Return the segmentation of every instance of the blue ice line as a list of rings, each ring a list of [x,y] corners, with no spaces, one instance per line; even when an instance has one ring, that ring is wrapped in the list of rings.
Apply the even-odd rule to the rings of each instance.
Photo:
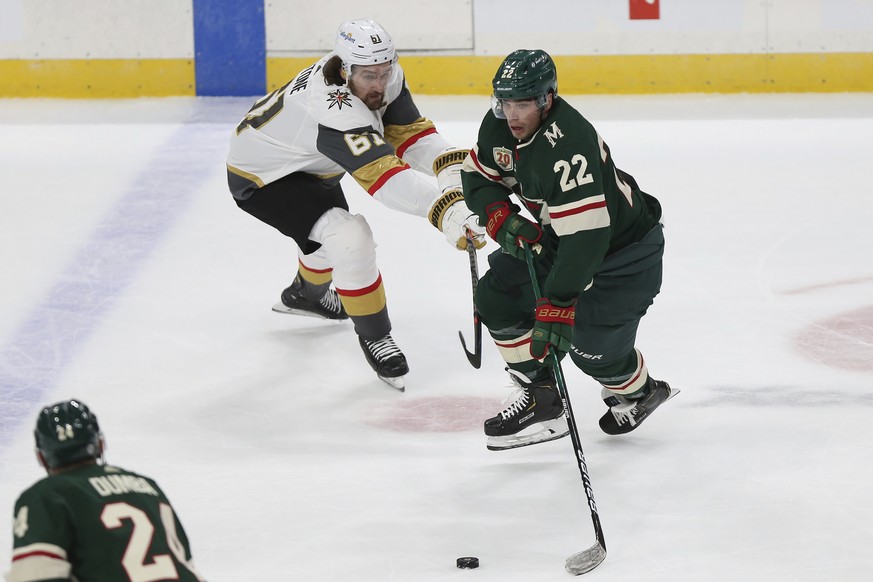
[[[34,421],[45,394],[54,388],[59,378],[78,352],[100,326],[106,313],[132,282],[150,255],[167,235],[192,201],[197,188],[216,167],[223,167],[223,150],[229,130],[223,127],[219,139],[214,125],[187,123],[177,129],[146,164],[59,276],[45,297],[38,302],[0,350],[0,449],[9,445],[19,423]],[[216,193],[217,203],[222,193]]]

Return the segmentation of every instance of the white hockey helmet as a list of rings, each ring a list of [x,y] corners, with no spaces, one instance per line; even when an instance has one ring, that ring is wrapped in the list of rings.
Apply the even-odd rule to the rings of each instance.
[[[342,23],[337,32],[333,51],[341,58],[344,71],[347,79],[351,77],[351,70],[353,65],[370,65],[396,62],[396,54],[393,40],[387,31],[378,23],[371,19],[355,19]]]

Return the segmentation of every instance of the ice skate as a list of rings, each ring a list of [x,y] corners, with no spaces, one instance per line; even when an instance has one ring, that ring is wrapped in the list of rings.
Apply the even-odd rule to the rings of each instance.
[[[329,289],[319,301],[313,301],[304,297],[302,292],[304,284],[298,274],[292,284],[281,293],[281,301],[273,306],[273,311],[280,313],[293,314],[337,320],[344,320],[348,317],[335,290]]]
[[[359,336],[359,342],[368,362],[380,379],[401,392],[405,391],[405,376],[409,371],[408,365],[404,355],[394,342],[393,338],[389,334],[377,340],[368,340]]]
[[[484,431],[487,437],[487,449],[496,451],[516,448],[553,440],[566,436],[569,432],[563,404],[558,394],[555,380],[551,373],[544,380],[532,381],[521,373],[508,369],[513,381],[518,387],[506,401],[512,401],[507,408],[494,417],[487,419],[484,424]]]
[[[602,392],[603,401],[609,406],[609,411],[603,415],[599,421],[599,425],[604,432],[611,435],[625,434],[634,430],[663,403],[679,392],[679,389],[672,389],[667,382],[655,380],[649,377],[640,397],[633,398],[617,395],[604,388]]]

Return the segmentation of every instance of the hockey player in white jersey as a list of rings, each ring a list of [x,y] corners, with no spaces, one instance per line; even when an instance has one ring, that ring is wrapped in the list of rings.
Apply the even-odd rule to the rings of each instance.
[[[432,121],[422,116],[414,103],[389,33],[372,19],[361,19],[344,22],[338,29],[333,51],[295,76],[290,82],[257,101],[233,133],[227,163],[229,187],[238,207],[293,239],[298,247],[298,272],[292,284],[283,291],[274,311],[342,319],[351,318],[367,361],[381,379],[403,391],[408,367],[406,358],[393,340],[382,279],[377,266],[373,234],[364,216],[350,213],[339,179],[348,172],[367,193],[389,208],[427,218],[456,248],[464,250],[469,236],[477,248],[484,246],[484,231],[464,202],[460,182],[460,166],[469,151],[451,146],[437,131]],[[426,176],[437,176],[436,184]]]

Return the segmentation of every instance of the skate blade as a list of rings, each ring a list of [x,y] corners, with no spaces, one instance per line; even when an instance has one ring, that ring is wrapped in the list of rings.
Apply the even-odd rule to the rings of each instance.
[[[508,450],[559,439],[569,435],[569,429],[565,417],[562,417],[541,423],[542,427],[540,430],[529,434],[519,434],[501,437],[488,437],[486,448],[492,451]]]
[[[392,377],[388,377],[377,375],[380,380],[381,380],[393,388],[401,392],[405,392],[405,376]]]
[[[305,310],[293,308],[289,308],[280,302],[276,304],[272,307],[272,311],[279,313],[293,315],[298,315],[320,319],[334,321],[343,321],[339,318],[332,318],[313,312]]]
[[[632,425],[626,430],[624,430],[624,423],[618,425],[619,431],[607,431],[601,424],[600,428],[606,434],[612,436],[619,436],[627,434],[637,429],[654,411],[653,409],[645,416]],[[665,400],[654,409],[657,410],[662,405],[670,400],[681,391],[680,389],[671,387],[670,392]],[[628,410],[632,409],[632,405],[625,405]],[[605,414],[610,414],[610,411]]]

